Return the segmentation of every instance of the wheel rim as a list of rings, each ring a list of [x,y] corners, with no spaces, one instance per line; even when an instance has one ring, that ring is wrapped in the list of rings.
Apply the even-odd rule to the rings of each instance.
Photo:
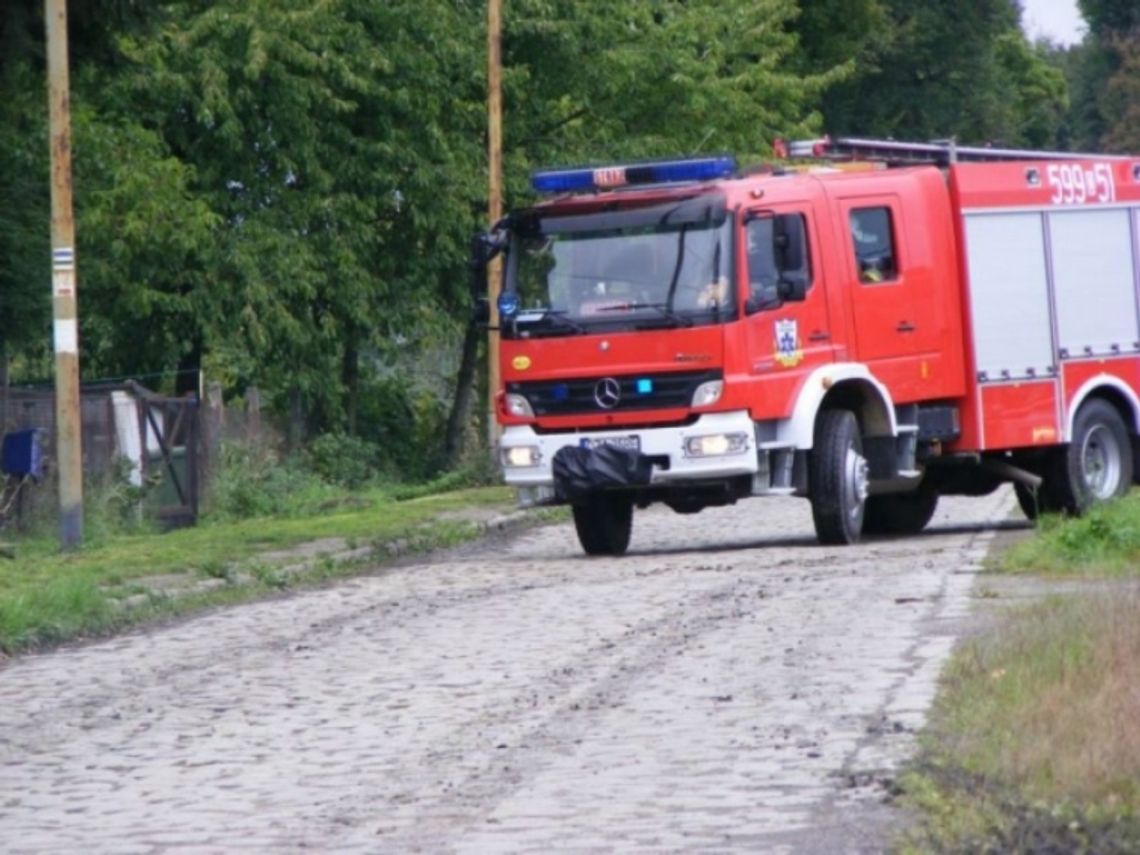
[[[868,495],[868,469],[866,459],[853,447],[849,447],[846,454],[845,465],[844,505],[847,516],[852,520],[856,520],[862,512],[863,505]]]
[[[1115,494],[1120,484],[1122,468],[1122,453],[1115,436],[1106,425],[1095,425],[1085,436],[1082,445],[1080,458],[1082,480],[1089,493],[1097,499],[1108,499]]]

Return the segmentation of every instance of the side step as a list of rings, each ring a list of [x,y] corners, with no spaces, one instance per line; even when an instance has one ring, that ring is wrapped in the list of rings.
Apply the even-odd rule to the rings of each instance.
[[[791,444],[772,441],[758,443],[758,470],[752,480],[751,495],[782,496],[795,495],[799,490],[798,484],[806,484],[806,468],[803,454],[798,458],[800,462],[797,467],[796,449]]]

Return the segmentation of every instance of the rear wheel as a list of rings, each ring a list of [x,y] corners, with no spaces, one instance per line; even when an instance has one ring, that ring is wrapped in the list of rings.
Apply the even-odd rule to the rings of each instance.
[[[1078,516],[1093,505],[1123,496],[1131,486],[1133,467],[1132,446],[1124,421],[1114,407],[1102,400],[1091,400],[1081,407],[1074,422],[1072,440],[1069,445],[1057,451],[1046,486],[1046,494],[1056,502],[1057,508]]]
[[[920,488],[912,492],[869,497],[866,502],[863,529],[864,533],[897,534],[914,534],[923,530],[932,518],[937,507],[939,496],[935,490],[928,488]]]
[[[631,537],[633,505],[631,498],[617,494],[600,493],[590,497],[588,504],[576,504],[572,508],[576,532],[581,545],[587,555],[623,555],[627,549]]]
[[[818,416],[809,467],[809,492],[815,529],[820,543],[840,545],[858,542],[863,527],[868,481],[867,462],[862,453],[861,434],[854,414],[845,410],[825,410]]]

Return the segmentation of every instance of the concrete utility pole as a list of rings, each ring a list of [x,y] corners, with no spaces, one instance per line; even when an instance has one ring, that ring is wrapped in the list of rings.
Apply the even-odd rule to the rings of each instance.
[[[67,14],[66,0],[44,0],[48,57],[51,167],[51,212],[53,318],[56,377],[56,451],[59,482],[61,547],[66,551],[80,545],[83,532],[82,463],[81,442],[75,247],[72,196],[71,146]]]
[[[501,0],[488,0],[488,93],[489,151],[489,224],[494,225],[502,216],[502,123],[501,80]],[[499,255],[488,264],[488,293],[490,308],[490,321],[488,335],[488,439],[493,454],[497,446],[500,432],[495,415],[495,397],[500,385],[500,370],[498,340],[499,315],[497,305],[501,284],[502,261]]]

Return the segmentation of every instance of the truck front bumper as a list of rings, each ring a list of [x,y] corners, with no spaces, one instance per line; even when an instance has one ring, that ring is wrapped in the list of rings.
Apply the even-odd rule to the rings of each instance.
[[[637,452],[651,464],[649,484],[656,485],[693,481],[710,482],[733,477],[754,475],[759,469],[754,422],[745,410],[701,415],[694,423],[685,426],[547,434],[536,433],[530,426],[508,426],[500,439],[500,455],[506,483],[517,488],[521,504],[542,504],[555,501],[553,459],[560,449],[567,446],[587,447],[608,443],[628,448],[636,442]]]

